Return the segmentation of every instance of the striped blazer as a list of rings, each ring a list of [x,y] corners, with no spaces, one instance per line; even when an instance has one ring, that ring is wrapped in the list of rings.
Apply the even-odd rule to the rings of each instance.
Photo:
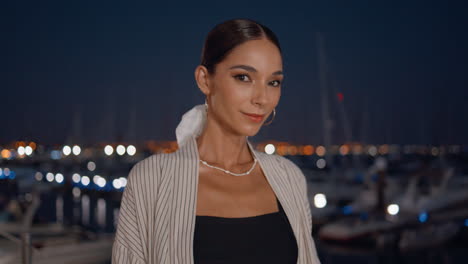
[[[164,154],[155,154],[139,162],[133,166],[129,173],[127,185],[123,193],[117,228],[112,250],[112,264],[155,264],[163,263],[194,264],[193,247],[199,168],[199,155],[195,136],[191,136],[176,152]],[[298,264],[320,264],[314,242],[311,234],[312,226],[310,206],[307,196],[307,187],[305,178],[301,170],[291,161],[278,155],[270,155],[255,150],[247,140],[249,148],[256,158],[275,194],[282,205],[290,223],[298,245]]]

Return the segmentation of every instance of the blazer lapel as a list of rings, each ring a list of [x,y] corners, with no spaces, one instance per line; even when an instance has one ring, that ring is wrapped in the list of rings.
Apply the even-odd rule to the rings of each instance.
[[[298,208],[295,206],[293,190],[290,181],[288,181],[287,171],[280,165],[278,160],[274,156],[259,152],[254,149],[249,141],[247,141],[251,151],[257,159],[264,173],[266,178],[276,195],[282,206],[289,221],[297,242],[299,254],[298,259],[298,263],[302,263],[299,260],[301,256],[301,246],[302,233],[300,229],[300,217]]]
[[[176,164],[182,167],[179,175],[173,175],[174,181],[173,196],[172,215],[175,222],[175,227],[172,233],[174,242],[173,246],[176,253],[175,258],[173,263],[188,264],[193,264],[193,242],[195,227],[196,207],[199,173],[199,162],[197,145],[193,135],[189,140],[176,151]]]

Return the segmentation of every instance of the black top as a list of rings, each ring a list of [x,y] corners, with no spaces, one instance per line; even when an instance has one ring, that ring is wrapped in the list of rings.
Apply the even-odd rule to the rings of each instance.
[[[196,216],[195,232],[194,237],[194,256],[195,264],[205,264],[254,263],[258,264],[265,263],[292,264],[297,262],[297,256],[298,252],[297,243],[289,222],[279,201],[277,200],[279,211],[272,213],[251,217],[235,218],[229,218],[210,216]]]

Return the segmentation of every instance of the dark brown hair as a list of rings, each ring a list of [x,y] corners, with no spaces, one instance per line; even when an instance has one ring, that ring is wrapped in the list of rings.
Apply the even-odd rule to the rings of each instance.
[[[276,45],[281,53],[281,50],[279,42],[275,34],[267,27],[255,21],[248,19],[231,19],[223,22],[217,25],[208,33],[202,50],[201,61],[201,65],[205,66],[210,74],[214,74],[216,65],[222,61],[229,53],[233,49],[237,46],[247,41],[265,38],[269,40]]]

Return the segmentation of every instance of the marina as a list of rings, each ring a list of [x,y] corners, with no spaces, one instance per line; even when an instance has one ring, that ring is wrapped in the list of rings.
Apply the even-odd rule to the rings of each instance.
[[[419,263],[427,263],[424,252],[430,250],[435,255],[430,258],[450,259],[451,263],[460,263],[464,248],[468,243],[468,161],[468,154],[462,146],[364,146],[356,144],[329,147],[328,157],[332,164],[325,162],[325,146],[293,145],[283,142],[265,142],[256,144],[256,148],[270,154],[281,154],[296,163],[302,170],[307,180],[309,200],[313,219],[313,234],[320,255],[326,263],[339,263],[342,257],[359,264],[363,257],[374,263],[385,263],[382,259],[397,261],[409,261],[420,256]],[[98,147],[88,146],[79,151],[75,147],[66,145],[58,147],[37,146],[28,154],[22,150],[27,146],[34,146],[33,142],[17,142],[15,148],[3,148],[0,170],[1,203],[0,242],[0,263],[18,263],[22,257],[32,258],[33,263],[81,263],[86,258],[86,263],[104,263],[110,261],[111,247],[118,218],[120,199],[125,188],[128,171],[138,161],[150,155],[175,151],[174,142],[162,142],[136,146],[121,144],[107,145]]]

